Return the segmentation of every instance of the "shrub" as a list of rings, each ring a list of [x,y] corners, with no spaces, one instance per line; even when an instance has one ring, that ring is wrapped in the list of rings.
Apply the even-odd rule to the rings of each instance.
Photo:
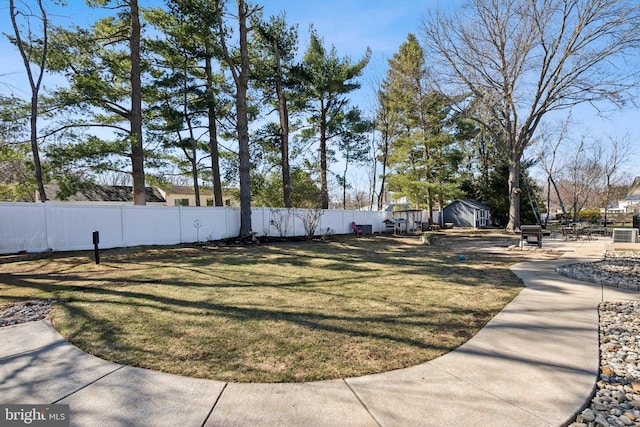
[[[578,211],[578,218],[582,221],[595,222],[600,221],[601,217],[601,214],[600,209],[587,209],[583,210]]]

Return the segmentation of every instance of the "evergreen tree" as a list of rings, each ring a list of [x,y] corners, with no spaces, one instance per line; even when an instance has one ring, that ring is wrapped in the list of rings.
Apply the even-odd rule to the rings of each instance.
[[[370,134],[373,124],[368,120],[362,117],[361,111],[357,108],[352,108],[344,114],[338,116],[334,122],[340,127],[333,132],[337,135],[338,140],[337,147],[343,158],[344,164],[344,168],[341,176],[338,176],[338,180],[342,188],[342,208],[346,210],[347,198],[347,189],[350,188],[347,179],[347,175],[348,169],[351,164],[365,164],[369,162],[369,142]]]
[[[259,11],[259,7],[251,6],[243,0],[237,0],[237,13],[234,18],[238,26],[238,41],[233,51],[227,38],[229,35],[225,26],[224,0],[214,0],[215,5],[218,33],[220,37],[220,43],[222,50],[222,56],[233,78],[236,90],[235,97],[236,112],[237,118],[236,127],[238,142],[238,164],[240,187],[240,205],[241,210],[240,233],[241,238],[250,236],[252,231],[251,220],[251,199],[249,134],[248,123],[249,119],[247,95],[251,70],[251,60],[249,52],[248,36],[251,29],[248,24],[251,16]]]
[[[312,28],[310,39],[310,44],[304,56],[304,94],[310,114],[309,119],[310,128],[303,131],[303,138],[309,141],[317,138],[319,146],[321,201],[321,209],[327,209],[329,205],[329,198],[327,174],[331,151],[330,143],[334,140],[338,140],[345,127],[343,120],[354,112],[349,112],[349,101],[346,95],[361,86],[356,79],[360,76],[364,68],[368,64],[371,52],[369,48],[361,60],[353,64],[349,57],[339,58],[334,46],[328,52],[324,46],[323,42]]]
[[[181,172],[191,176],[195,193],[196,205],[201,206],[200,193],[201,161],[208,150],[212,159],[211,175],[213,179],[214,195],[214,204],[222,205],[216,121],[220,103],[214,95],[213,110],[209,101],[209,76],[206,61],[211,59],[207,53],[204,41],[210,38],[210,32],[201,28],[203,11],[194,9],[192,3],[176,0],[168,4],[168,10],[155,9],[144,14],[148,20],[163,33],[157,39],[148,42],[149,49],[155,54],[154,59],[156,63],[153,82],[147,90],[153,94],[153,128],[156,138],[160,140],[167,151],[168,156]],[[173,154],[177,151],[183,156]],[[213,114],[213,120],[208,119]]]
[[[298,208],[307,208],[312,209],[317,208],[321,193],[314,179],[309,173],[298,167],[293,167],[291,171],[291,197],[291,207]],[[252,200],[257,206],[272,207],[282,207],[283,194],[282,189],[282,182],[280,174],[273,171],[264,175],[253,174],[252,179]]]
[[[199,82],[189,97],[196,97],[193,102],[198,105],[198,116],[206,117],[206,126],[208,137],[208,150],[211,162],[210,172],[215,206],[222,206],[222,183],[220,166],[221,156],[219,148],[219,136],[222,132],[218,123],[225,119],[231,108],[229,99],[230,85],[221,71],[217,71],[219,67],[218,61],[223,61],[218,30],[217,7],[216,3],[208,0],[171,0],[167,3],[168,11],[157,10],[152,22],[160,28],[167,36],[174,39],[177,47],[184,50],[194,62],[189,69],[189,74]],[[208,171],[203,171],[206,176]]]
[[[429,219],[433,218],[433,210],[436,205],[442,207],[446,200],[459,194],[457,183],[457,166],[461,159],[460,151],[456,145],[452,120],[452,109],[444,95],[430,87],[427,80],[427,73],[423,51],[414,35],[409,34],[406,42],[401,45],[398,52],[389,61],[389,69],[381,96],[385,103],[380,111],[388,116],[384,123],[386,133],[394,132],[395,135],[388,134],[384,137],[390,142],[387,160],[392,171],[388,179],[391,188],[399,194],[407,197],[417,207],[425,207],[429,212]]]
[[[254,50],[255,64],[252,76],[254,83],[262,92],[267,100],[278,112],[278,126],[276,130],[279,139],[280,163],[282,179],[283,201],[285,207],[291,207],[291,188],[289,139],[290,133],[290,102],[287,92],[292,90],[298,84],[294,74],[298,68],[294,62],[298,39],[297,26],[287,26],[285,14],[273,16],[266,22],[256,18],[257,30],[254,39]]]
[[[12,202],[23,201],[35,201],[35,194],[37,190],[36,179],[33,169],[33,163],[30,158],[31,146],[29,142],[24,142],[29,139],[30,121],[29,113],[31,106],[20,99],[12,96],[6,97],[0,95],[0,201],[8,201]]]
[[[55,50],[52,46],[48,61],[51,69],[63,73],[68,81],[68,86],[57,90],[52,101],[57,111],[59,122],[49,135],[56,134],[59,139],[73,142],[63,142],[49,148],[47,154],[58,171],[64,173],[59,178],[70,184],[80,181],[78,171],[85,168],[98,173],[107,171],[128,172],[132,175],[134,203],[140,205],[146,204],[144,165],[145,156],[142,143],[142,75],[139,34],[140,30],[139,13],[136,0],[132,0],[115,6],[120,9],[117,16],[99,19],[89,30],[78,28],[71,30],[55,29]],[[92,1],[91,5],[109,7],[109,0]],[[73,193],[76,189],[63,185],[64,192]],[[88,134],[81,131],[90,128],[97,129],[96,133]],[[112,130],[113,135],[105,135],[104,129]],[[127,168],[125,160],[130,164]]]
[[[389,161],[389,156],[391,152],[391,146],[401,133],[399,129],[400,123],[400,117],[399,110],[393,100],[391,94],[390,82],[385,78],[377,92],[377,100],[375,128],[380,136],[380,142],[378,146],[379,155],[376,160],[381,163],[382,169],[380,176],[380,188],[377,200],[377,209],[382,211],[387,185]]]

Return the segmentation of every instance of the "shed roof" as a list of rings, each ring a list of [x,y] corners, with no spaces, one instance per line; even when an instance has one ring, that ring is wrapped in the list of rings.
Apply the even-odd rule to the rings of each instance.
[[[464,205],[473,209],[480,210],[490,210],[490,208],[486,205],[476,200],[470,199],[457,199],[450,203],[447,207],[452,205],[456,203],[460,203]]]

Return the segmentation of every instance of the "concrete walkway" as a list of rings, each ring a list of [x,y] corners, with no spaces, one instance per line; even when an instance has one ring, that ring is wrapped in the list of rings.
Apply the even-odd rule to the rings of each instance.
[[[605,300],[638,299],[640,294],[575,281],[555,274],[556,265],[601,258],[606,241],[583,242],[545,241],[545,247],[563,247],[570,251],[559,260],[526,262],[512,267],[527,287],[474,337],[458,349],[428,363],[406,369],[349,379],[295,384],[239,384],[182,377],[107,362],[87,354],[63,340],[47,321],[33,322],[0,329],[0,403],[69,404],[73,426],[424,426],[560,426],[569,422],[591,397],[598,373],[598,305],[604,295]]]

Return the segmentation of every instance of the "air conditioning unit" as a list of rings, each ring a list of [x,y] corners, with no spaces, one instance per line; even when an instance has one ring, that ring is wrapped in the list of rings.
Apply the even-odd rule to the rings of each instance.
[[[634,243],[638,242],[638,229],[632,228],[631,229],[627,228],[614,228],[612,234],[614,243]]]

